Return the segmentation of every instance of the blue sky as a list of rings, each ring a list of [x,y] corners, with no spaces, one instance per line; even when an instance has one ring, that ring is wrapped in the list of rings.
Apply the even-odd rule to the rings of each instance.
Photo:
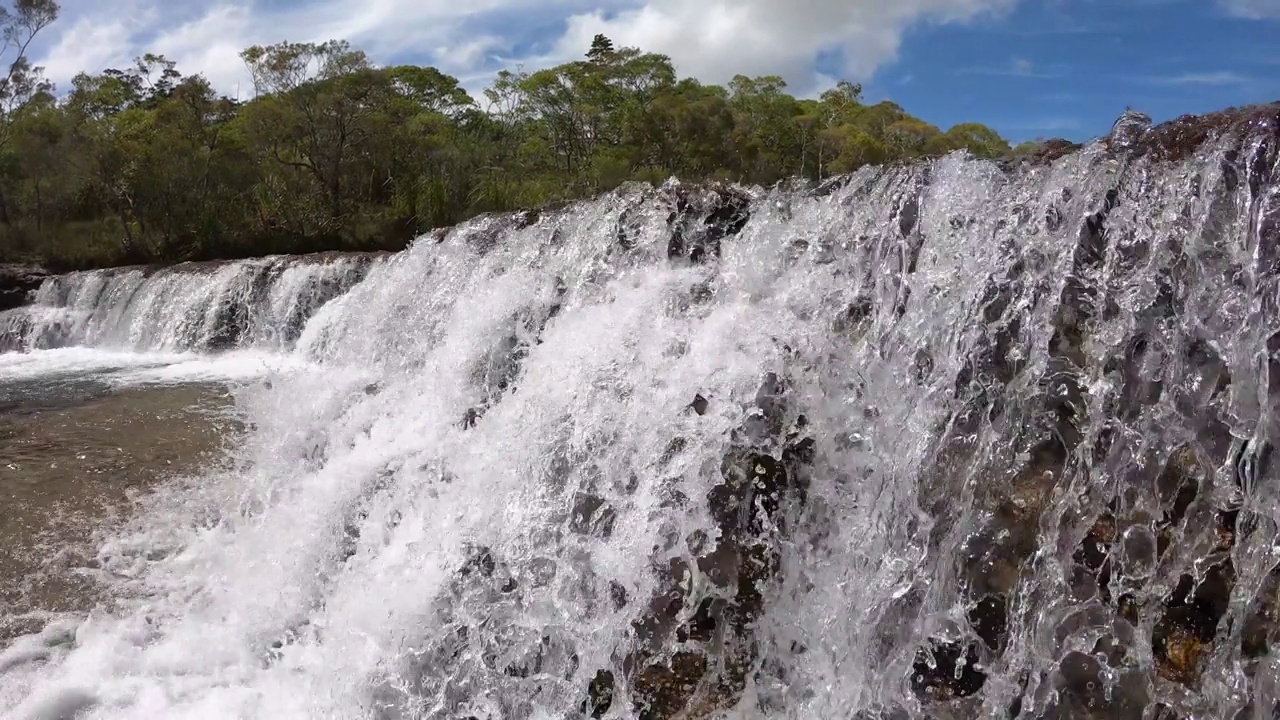
[[[44,34],[32,55],[64,89],[75,72],[125,66],[145,51],[165,53],[186,73],[202,72],[226,93],[246,95],[247,77],[237,51],[254,43],[347,39],[380,63],[411,62],[436,65],[459,78],[476,95],[503,67],[537,68],[581,56],[595,33],[604,32],[618,43],[670,54],[681,74],[723,83],[736,73],[782,75],[796,94],[813,95],[842,77],[863,83],[869,100],[890,99],[943,128],[969,119],[987,123],[1014,141],[1047,135],[1083,140],[1103,133],[1127,105],[1150,113],[1158,122],[1185,113],[1280,99],[1280,0],[595,0],[87,0],[62,0],[62,18]]]
[[[964,25],[924,25],[907,32],[897,62],[883,66],[867,85],[868,96],[891,98],[913,112],[943,126],[970,119],[988,123],[1015,140],[1052,135],[1084,140],[1107,132],[1112,121],[1130,105],[1149,114],[1158,121],[1237,105],[1280,100],[1280,2],[1271,3],[1269,17],[1257,3],[1258,17],[1234,16],[1221,5],[1205,1],[1077,0],[1073,2],[1023,2],[1005,17]]]

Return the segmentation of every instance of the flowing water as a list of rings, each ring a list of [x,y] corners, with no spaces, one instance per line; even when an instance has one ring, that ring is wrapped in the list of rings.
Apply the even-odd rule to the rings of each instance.
[[[1274,126],[1228,132],[1177,158],[1127,151],[1147,129],[1127,119],[1109,143],[1013,170],[957,156],[903,168],[865,169],[818,192],[628,188],[554,212],[481,218],[354,269],[314,296],[303,271],[284,261],[227,262],[211,271],[93,272],[47,283],[37,305],[0,318],[11,345],[29,347],[29,370],[186,352],[163,369],[252,360],[268,368],[233,386],[244,437],[225,459],[155,491],[125,526],[104,536],[96,557],[114,598],[89,615],[60,618],[0,653],[0,703],[20,718],[571,718],[579,717],[1004,718],[1270,717],[1280,696],[1274,644],[1280,579],[1280,502],[1272,450],[1280,375],[1280,196]]]

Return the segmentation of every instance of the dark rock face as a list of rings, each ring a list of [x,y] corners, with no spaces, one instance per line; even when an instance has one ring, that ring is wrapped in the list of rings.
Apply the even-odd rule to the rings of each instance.
[[[689,187],[677,185],[669,190],[673,208],[666,221],[671,233],[667,251],[668,259],[682,258],[696,264],[720,258],[722,241],[740,233],[750,219],[750,198],[743,192],[734,188],[721,186]]]
[[[912,688],[918,697],[927,701],[945,701],[972,696],[980,691],[985,683],[987,676],[979,667],[979,653],[974,644],[962,645],[955,643],[939,643],[919,652],[913,665]]]
[[[788,382],[777,373],[766,374],[720,466],[721,481],[705,497],[719,539],[689,538],[687,556],[675,558],[661,573],[665,593],[652,599],[645,613],[633,622],[637,645],[626,657],[634,710],[641,718],[703,717],[735,706],[755,670],[760,648],[752,629],[766,609],[766,594],[777,576],[780,560],[780,546],[790,529],[789,515],[803,505],[809,482],[808,467],[813,461],[813,442],[806,419],[796,411]],[[689,596],[691,575],[696,571],[713,585],[709,596],[699,599]]]
[[[1240,599],[1245,538],[1266,539],[1276,526],[1267,512],[1242,509],[1240,499],[1277,480],[1269,439],[1239,437],[1241,392],[1252,393],[1258,382],[1232,372],[1221,341],[1192,319],[1220,312],[1198,304],[1215,282],[1187,264],[1187,253],[1208,257],[1212,234],[1194,250],[1170,239],[1162,249],[1136,236],[1125,223],[1149,212],[1134,174],[1097,191],[1074,228],[1061,208],[1081,201],[1065,194],[1044,218],[1045,227],[1072,244],[1047,317],[1049,328],[1036,377],[1025,362],[1010,362],[1033,320],[1016,309],[1037,302],[1019,263],[986,294],[981,333],[953,386],[960,407],[949,419],[917,488],[934,524],[929,551],[943,558],[956,542],[956,599],[968,623],[919,643],[910,683],[927,717],[975,718],[1012,695],[1017,717],[1065,718],[1191,717],[1237,645],[1243,658],[1267,659],[1274,641],[1276,570],[1253,559],[1246,610]],[[1133,113],[1120,118],[1106,144],[1111,151],[1134,162],[1177,162],[1218,132],[1239,132],[1238,150],[1228,150],[1215,187],[1197,186],[1196,193],[1234,195],[1263,214],[1272,196],[1264,189],[1278,160],[1274,146],[1277,109],[1273,106],[1150,127],[1149,118]],[[1137,283],[1154,261],[1157,293],[1123,307],[1114,292]],[[1272,712],[1259,661],[1244,663],[1252,705]],[[1052,645],[1036,647],[1037,661],[1010,657],[1013,632],[1021,637],[1052,636]],[[993,690],[990,678],[1019,667],[1029,670],[1021,692]],[[1131,318],[1127,338],[1104,349],[1097,335],[1125,312]],[[957,506],[957,477],[970,472],[978,480],[972,502]],[[981,438],[1012,439],[1012,453],[978,455]],[[1259,181],[1247,190],[1241,178],[1256,165]],[[1271,288],[1274,274],[1269,266],[1253,271]],[[973,530],[956,520],[958,512],[973,512]],[[1265,310],[1265,338],[1280,315]],[[1250,161],[1260,147],[1267,160]]]
[[[42,268],[33,266],[11,265],[0,264],[0,312],[27,304],[30,294],[34,292],[50,274]]]

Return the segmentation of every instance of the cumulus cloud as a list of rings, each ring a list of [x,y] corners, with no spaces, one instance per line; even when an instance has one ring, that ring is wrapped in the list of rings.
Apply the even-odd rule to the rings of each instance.
[[[237,53],[246,46],[287,40],[312,42],[340,37],[367,51],[378,62],[414,61],[433,64],[466,79],[520,62],[530,69],[582,55],[596,33],[605,33],[617,43],[671,55],[681,72],[711,82],[724,82],[737,73],[781,75],[800,91],[831,80],[816,70],[818,56],[838,58],[834,72],[861,80],[895,57],[904,33],[915,24],[963,22],[1011,8],[1018,0],[705,0],[696,3],[683,0],[542,0],[295,0],[289,4],[231,0],[211,4],[194,0],[133,0],[128,4],[67,0],[62,19],[51,28],[39,62],[62,88],[77,71],[125,66],[144,52],[164,53],[185,72],[202,72],[226,93],[247,79]],[[1273,0],[1233,0],[1239,3],[1267,4]]]
[[[669,54],[683,72],[713,82],[724,82],[737,73],[752,75],[776,74],[802,87],[815,81],[814,62],[819,54],[835,52],[843,60],[839,72],[853,79],[866,79],[881,65],[895,58],[905,30],[920,22],[955,23],[1011,8],[1018,0],[757,0],[706,0],[696,3],[683,0],[650,0],[647,4],[610,15],[600,10],[568,18],[568,30],[557,45],[562,52],[585,48],[596,33],[606,34],[618,43]]]

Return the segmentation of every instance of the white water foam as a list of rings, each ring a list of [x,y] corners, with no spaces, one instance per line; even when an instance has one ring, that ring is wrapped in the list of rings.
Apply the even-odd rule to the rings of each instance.
[[[0,381],[54,380],[61,377],[94,378],[119,387],[149,384],[169,384],[199,382],[242,382],[317,366],[298,357],[250,350],[229,352],[211,356],[197,353],[142,353],[81,347],[69,347],[18,353],[0,353]]]

